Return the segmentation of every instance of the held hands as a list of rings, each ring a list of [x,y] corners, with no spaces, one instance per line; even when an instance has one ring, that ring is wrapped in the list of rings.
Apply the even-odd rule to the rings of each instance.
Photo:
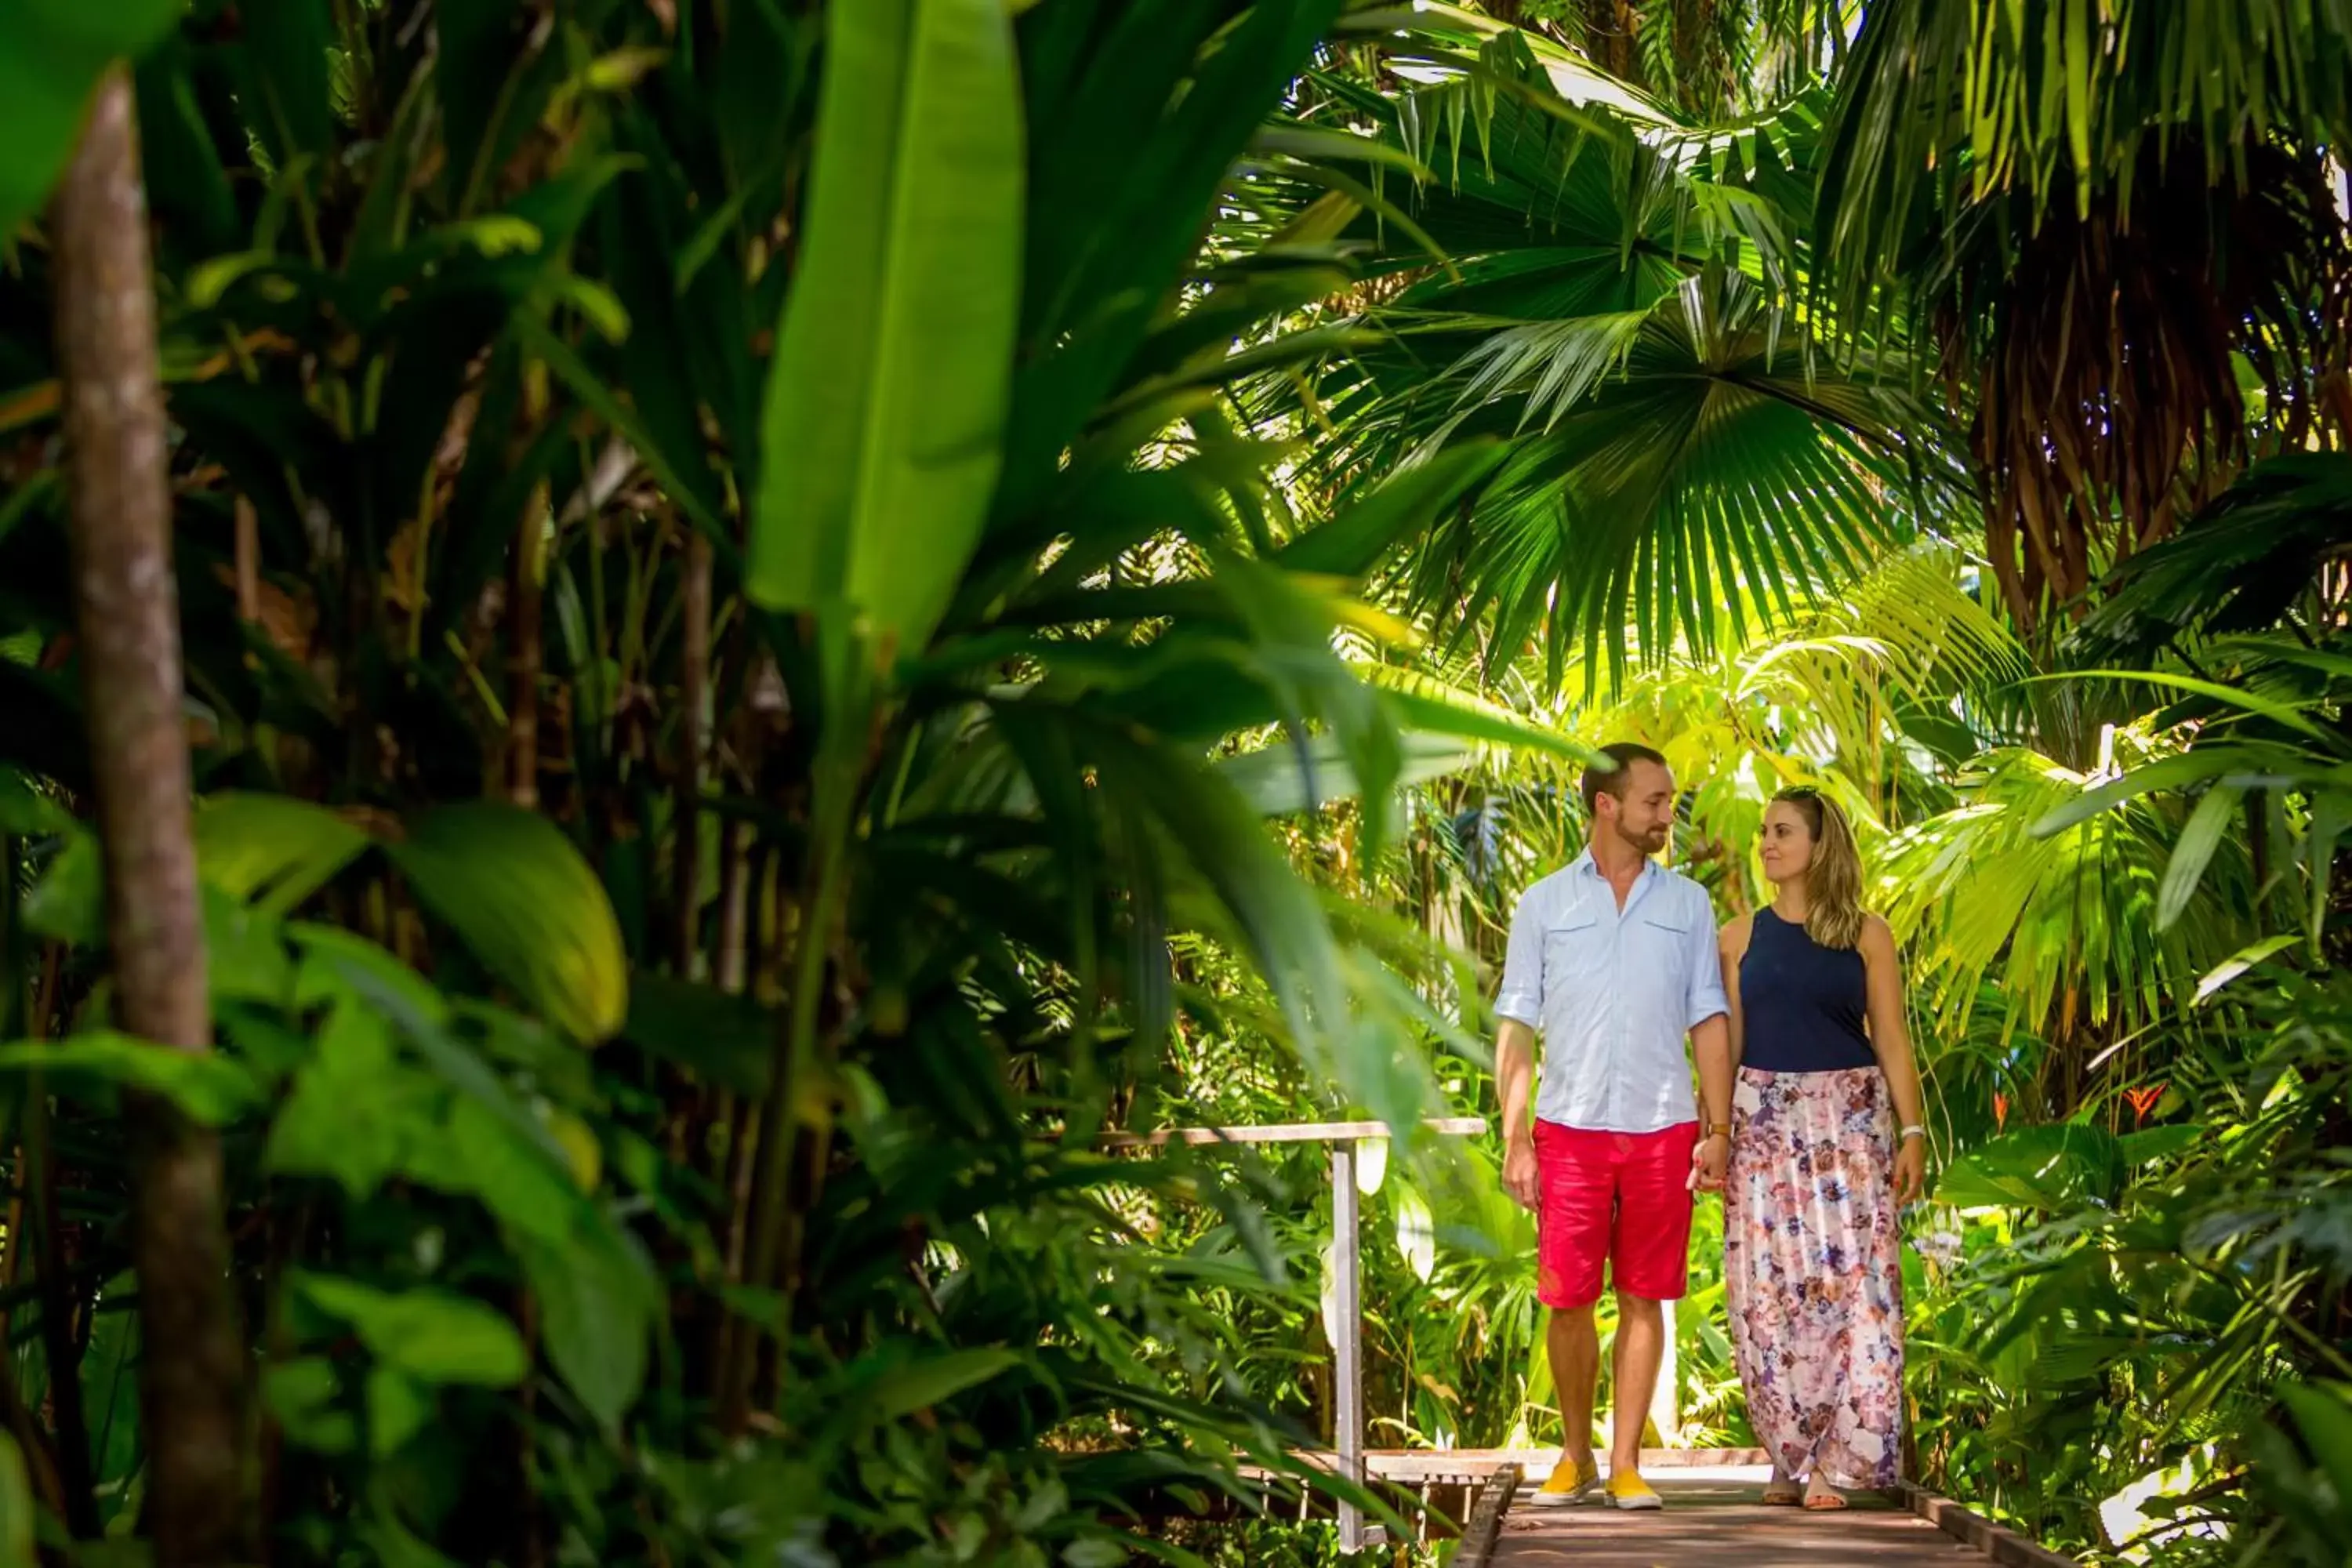
[[[1699,1191],[1718,1192],[1724,1189],[1730,1146],[1729,1138],[1719,1133],[1703,1137],[1693,1151],[1691,1185]]]
[[[1925,1139],[1916,1137],[1900,1139],[1893,1165],[1893,1184],[1897,1204],[1907,1204],[1919,1198],[1924,1192],[1926,1163]]]
[[[1532,1212],[1538,1210],[1539,1193],[1538,1165],[1532,1140],[1514,1139],[1508,1142],[1502,1173],[1505,1190],[1519,1205]]]

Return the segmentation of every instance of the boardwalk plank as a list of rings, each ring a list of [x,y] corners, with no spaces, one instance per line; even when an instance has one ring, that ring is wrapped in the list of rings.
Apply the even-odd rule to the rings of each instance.
[[[1819,1514],[1755,1503],[1764,1473],[1709,1469],[1651,1475],[1667,1507],[1655,1512],[1626,1513],[1592,1505],[1562,1508],[1535,1506],[1522,1489],[1504,1521],[1492,1559],[1494,1568],[1968,1568],[1987,1559],[1912,1512],[1876,1499],[1858,1499],[1847,1512]]]

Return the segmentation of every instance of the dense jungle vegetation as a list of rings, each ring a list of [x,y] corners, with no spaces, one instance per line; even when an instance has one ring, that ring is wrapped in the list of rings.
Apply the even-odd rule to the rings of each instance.
[[[1852,812],[1906,957],[1935,1130],[1932,1194],[1906,1216],[1916,1476],[2091,1561],[2344,1565],[2352,1534],[2352,988],[2341,868],[2352,816],[2352,279],[2342,145],[2352,126],[2352,10],[2340,0],[12,0],[0,26],[0,1563],[1034,1563],[1328,1561],[1287,1455],[1328,1429],[1322,1152],[1107,1152],[1109,1130],[1378,1117],[1401,1133],[1364,1171],[1372,1440],[1386,1447],[1540,1444],[1555,1433],[1523,1215],[1498,1191],[1498,1144],[1410,1136],[1424,1115],[1492,1112],[1486,1006],[1514,896],[1580,844],[1574,772],[1606,740],[1660,745],[1690,792],[1671,858],[1742,911],[1763,801],[1815,781]],[[1748,1436],[1719,1313],[1718,1210],[1706,1206],[1661,1441],[1738,1447]]]

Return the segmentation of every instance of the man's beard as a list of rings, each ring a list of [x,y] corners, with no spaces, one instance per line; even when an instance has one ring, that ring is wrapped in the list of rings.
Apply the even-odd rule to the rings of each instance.
[[[1661,826],[1641,834],[1633,833],[1621,826],[1617,834],[1622,841],[1646,855],[1654,855],[1664,847],[1670,837],[1670,826]]]

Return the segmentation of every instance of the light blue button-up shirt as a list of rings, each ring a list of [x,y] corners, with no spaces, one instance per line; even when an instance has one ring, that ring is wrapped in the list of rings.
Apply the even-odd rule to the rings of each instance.
[[[1543,1040],[1537,1115],[1541,1120],[1577,1129],[1643,1134],[1698,1119],[1685,1037],[1706,1019],[1727,1013],[1710,900],[1695,881],[1647,861],[1620,910],[1612,889],[1588,849],[1577,860],[1527,889],[1514,911],[1496,1013],[1538,1029]]]

